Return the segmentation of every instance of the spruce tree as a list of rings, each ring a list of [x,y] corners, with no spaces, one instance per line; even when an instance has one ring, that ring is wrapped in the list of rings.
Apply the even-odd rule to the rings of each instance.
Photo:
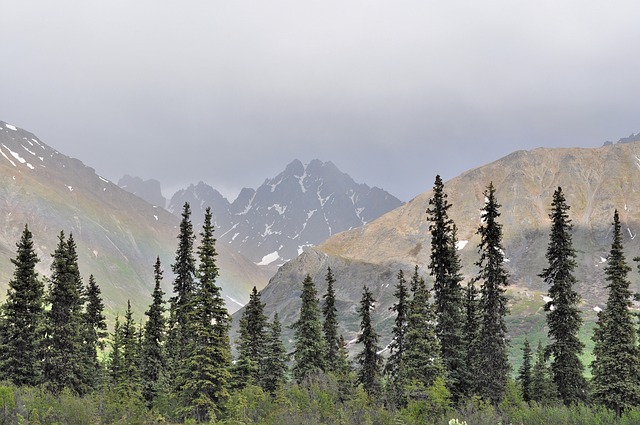
[[[166,320],[164,316],[165,311],[164,292],[161,288],[161,284],[163,272],[159,257],[158,256],[154,266],[154,276],[155,284],[152,296],[152,302],[145,314],[148,318],[145,324],[144,329],[141,357],[142,361],[141,376],[143,385],[142,392],[148,407],[151,408],[154,404],[154,400],[158,395],[166,365],[166,360],[164,346],[166,327]]]
[[[385,367],[385,372],[389,378],[389,383],[393,403],[397,406],[401,406],[405,404],[404,392],[407,382],[405,367],[405,359],[406,345],[405,338],[407,330],[407,323],[409,296],[409,292],[406,283],[403,270],[399,270],[397,277],[398,281],[394,294],[396,301],[390,310],[395,312],[396,316],[392,333],[392,340],[389,346],[389,355]]]
[[[613,231],[613,240],[605,271],[605,277],[609,291],[606,307],[599,313],[593,339],[595,343],[594,350],[594,360],[592,364],[594,398],[607,407],[614,410],[619,416],[625,410],[640,403],[640,385],[638,381],[640,374],[639,354],[637,344],[633,316],[630,310],[631,304],[631,293],[629,289],[630,282],[627,278],[627,274],[631,269],[626,262],[623,250],[619,219],[617,209],[614,214]]]
[[[58,245],[52,256],[49,298],[50,309],[46,314],[46,336],[44,358],[44,383],[51,392],[58,393],[66,388],[80,395],[85,394],[89,389],[86,378],[87,374],[83,343],[84,336],[82,307],[84,303],[83,298],[82,284],[78,269],[76,247],[72,235],[65,241],[64,232],[60,232]]]
[[[139,353],[138,332],[131,307],[129,299],[127,302],[127,308],[121,330],[122,356],[122,380],[119,387],[120,393],[130,398],[138,399],[142,398],[142,384],[139,366]]]
[[[519,370],[518,379],[521,385],[522,391],[522,396],[524,401],[528,402],[532,400],[531,380],[532,378],[532,363],[531,365],[532,356],[530,344],[526,337],[523,346],[523,361],[521,366]]]
[[[182,379],[183,383],[182,388],[183,412],[199,421],[206,421],[218,415],[229,394],[231,357],[230,353],[229,332],[231,320],[221,294],[221,288],[215,284],[220,273],[216,263],[216,251],[211,209],[206,208],[200,246],[198,250],[199,261],[198,274],[199,285],[194,296],[194,307],[187,326],[191,340]]]
[[[173,284],[173,288],[174,296],[170,299],[175,316],[175,326],[169,330],[175,334],[171,336],[175,339],[176,348],[175,358],[171,359],[176,365],[181,365],[186,355],[185,349],[188,345],[189,337],[187,334],[187,322],[188,322],[194,307],[193,299],[196,289],[196,262],[193,251],[195,237],[190,219],[191,211],[189,204],[184,203],[178,238],[178,246],[175,258],[175,262],[172,266],[172,270],[175,276]]]
[[[239,389],[243,388],[247,384],[259,385],[261,381],[262,370],[261,369],[266,350],[267,318],[264,313],[264,303],[261,302],[260,295],[254,285],[249,301],[245,307],[239,323],[239,335],[236,342],[238,353],[238,358],[233,368],[234,384],[234,388]]]
[[[280,323],[278,314],[276,311],[272,322],[269,326],[265,350],[264,365],[264,374],[263,372],[261,387],[275,397],[276,392],[281,389],[285,382],[287,367],[287,354],[282,338],[281,323]]]
[[[552,355],[551,369],[553,374],[553,379],[558,389],[559,396],[566,406],[585,400],[585,393],[586,381],[583,375],[584,368],[579,358],[585,345],[578,339],[578,334],[582,321],[578,307],[580,297],[574,289],[576,280],[573,274],[576,264],[576,253],[573,247],[571,232],[572,225],[568,215],[569,207],[560,186],[554,193],[549,216],[552,222],[549,242],[546,255],[549,266],[539,275],[546,283],[550,285],[549,292],[550,301],[545,304],[545,308],[549,330],[548,334],[551,341],[547,348],[547,355]]]
[[[33,246],[32,234],[26,224],[17,246],[17,254],[15,259],[10,259],[14,267],[13,277],[9,282],[9,286],[5,303],[2,307],[2,319],[0,323],[0,379],[6,379],[19,386],[25,385],[34,386],[40,383],[42,370],[41,365],[41,347],[43,335],[44,295],[44,286],[38,277],[35,267],[39,260]]]
[[[330,267],[328,267],[326,276],[327,288],[327,293],[323,296],[324,300],[322,308],[323,318],[324,316],[323,330],[327,352],[326,353],[326,359],[327,369],[334,372],[337,370],[339,360],[338,356],[339,346],[338,329],[337,310],[335,306],[335,293],[334,284],[336,282]]]
[[[101,373],[101,366],[98,359],[98,350],[104,349],[104,339],[107,335],[106,329],[107,329],[106,319],[103,313],[104,309],[104,305],[101,296],[101,291],[95,280],[94,276],[90,275],[86,290],[86,308],[84,314],[85,335],[84,342],[86,368],[88,372],[87,377],[87,383],[92,390],[97,386]]]
[[[448,210],[452,207],[448,201],[441,178],[437,174],[433,190],[433,196],[429,202],[430,207],[426,211],[431,222],[429,229],[431,233],[431,249],[429,269],[434,279],[434,303],[437,322],[436,332],[441,348],[441,355],[447,371],[449,386],[456,400],[460,397],[466,384],[463,380],[461,374],[464,363],[464,351],[462,333],[462,329],[464,321],[463,308],[463,293],[461,285],[463,278],[460,271],[461,267],[456,246],[456,232],[453,220],[448,217]]]
[[[380,384],[382,361],[382,357],[378,353],[380,349],[378,342],[379,337],[373,326],[371,319],[371,313],[375,307],[375,301],[371,293],[365,285],[363,289],[363,294],[357,311],[361,319],[361,323],[360,327],[361,331],[357,338],[356,343],[364,345],[362,351],[356,356],[356,360],[359,366],[358,375],[358,382],[370,396],[375,396],[379,394],[381,389]]]
[[[478,342],[478,367],[477,371],[479,380],[482,384],[478,388],[480,396],[487,401],[497,404],[502,400],[505,392],[509,370],[507,329],[504,316],[508,313],[505,289],[508,284],[508,273],[504,266],[504,251],[502,245],[502,225],[496,222],[500,215],[499,210],[500,206],[496,200],[494,187],[491,182],[484,193],[486,201],[482,211],[482,223],[477,232],[480,236],[479,252],[480,258],[476,264],[480,270],[476,279],[482,282],[480,304],[480,312],[481,318]]]
[[[320,313],[319,302],[315,285],[311,277],[307,274],[303,282],[303,287],[301,297],[302,302],[299,319],[293,324],[295,343],[293,371],[293,375],[299,383],[308,377],[324,371],[326,366],[324,357],[325,349],[325,343],[322,331],[322,325],[320,319]]]
[[[477,389],[480,384],[477,377],[478,359],[479,331],[480,322],[478,292],[474,284],[474,280],[467,283],[464,295],[464,305],[465,319],[463,329],[464,353],[465,362],[462,369],[462,379],[466,384],[464,388],[464,395],[469,396],[473,394],[477,394]]]
[[[556,387],[552,379],[551,372],[547,364],[545,353],[545,349],[541,341],[539,341],[536,353],[536,360],[531,371],[530,392],[531,400],[536,402],[539,404],[551,404],[555,402],[557,398],[557,392]]]
[[[125,375],[123,361],[123,334],[121,325],[119,315],[116,315],[114,323],[114,330],[111,338],[108,368],[109,375],[113,384],[118,387],[125,379]]]
[[[425,389],[432,385],[438,377],[445,377],[446,371],[440,355],[441,351],[439,342],[435,334],[436,319],[433,307],[429,302],[430,294],[423,278],[419,276],[416,265],[411,281],[413,296],[409,304],[407,323],[407,331],[405,336],[406,356],[405,364],[406,374],[413,382]]]

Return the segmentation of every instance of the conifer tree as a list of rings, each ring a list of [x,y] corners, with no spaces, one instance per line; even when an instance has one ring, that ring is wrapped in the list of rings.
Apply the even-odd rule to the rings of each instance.
[[[480,258],[476,264],[480,270],[476,279],[482,282],[479,307],[481,319],[478,342],[478,363],[477,374],[479,381],[483,384],[478,387],[480,397],[497,405],[502,399],[506,388],[509,365],[507,354],[508,348],[507,330],[505,322],[505,317],[508,312],[505,289],[508,284],[508,274],[504,266],[504,251],[502,245],[502,225],[496,222],[500,215],[499,210],[500,206],[496,200],[494,187],[491,182],[484,193],[486,201],[482,211],[482,223],[477,232],[480,236],[479,252]]]
[[[299,319],[293,325],[295,342],[293,374],[297,381],[301,382],[306,378],[324,371],[326,366],[324,361],[325,345],[320,318],[320,313],[319,302],[315,285],[311,277],[307,274],[303,282],[303,287],[301,297],[302,302]]]
[[[182,390],[183,412],[199,421],[205,421],[218,415],[223,404],[229,396],[228,389],[231,377],[229,370],[231,363],[229,332],[231,320],[221,294],[221,288],[215,284],[220,273],[216,263],[216,251],[211,209],[206,208],[200,246],[198,250],[199,262],[198,273],[199,285],[194,296],[194,308],[187,326],[191,340],[188,350],[184,373]]]
[[[382,357],[378,353],[380,349],[378,342],[379,337],[373,326],[371,319],[371,313],[375,307],[375,301],[371,293],[365,285],[363,289],[363,293],[359,308],[357,310],[361,320],[361,333],[359,334],[356,342],[363,345],[363,350],[355,357],[359,365],[358,376],[358,382],[371,397],[380,394],[380,384],[382,361]]]
[[[109,373],[112,383],[117,386],[122,383],[125,378],[125,375],[123,361],[123,336],[119,315],[116,315],[114,323],[114,329],[110,343],[109,363],[108,365]]]
[[[522,390],[522,396],[524,401],[528,402],[532,400],[532,391],[531,387],[532,371],[532,366],[531,362],[532,356],[530,344],[526,337],[523,346],[523,361],[521,366],[519,370],[518,381],[520,382]]]
[[[437,174],[433,190],[433,196],[429,202],[430,208],[426,209],[431,223],[429,227],[431,234],[430,274],[434,277],[434,303],[437,322],[436,332],[441,348],[441,355],[447,371],[449,386],[456,400],[460,397],[466,384],[463,380],[461,374],[464,363],[464,351],[462,333],[462,329],[464,321],[463,308],[463,294],[461,283],[463,278],[460,271],[461,267],[456,247],[456,230],[452,219],[447,215],[451,205],[448,201],[441,178]]]
[[[193,298],[196,290],[196,262],[193,251],[195,237],[190,219],[191,211],[189,204],[184,203],[178,238],[178,247],[176,253],[175,262],[172,266],[172,270],[175,276],[173,284],[173,291],[175,295],[171,299],[171,304],[174,311],[175,319],[175,326],[169,330],[175,334],[171,336],[175,341],[176,347],[175,358],[171,359],[175,364],[182,364],[185,357],[189,339],[186,328],[194,306]]]
[[[536,353],[536,360],[531,371],[530,392],[531,400],[536,402],[539,404],[552,404],[557,398],[557,390],[551,376],[551,372],[547,364],[545,356],[545,349],[541,341],[539,341]]]
[[[407,320],[408,312],[409,294],[403,270],[399,270],[397,277],[398,281],[394,294],[396,301],[390,310],[396,312],[396,316],[394,326],[392,332],[392,340],[389,346],[389,355],[385,367],[385,372],[389,377],[389,382],[392,395],[393,401],[396,406],[401,406],[405,404],[404,395],[404,389],[407,383],[405,368],[405,357],[406,347],[405,338],[407,330]]]
[[[278,314],[276,311],[272,322],[269,326],[265,350],[264,367],[264,374],[263,372],[261,387],[273,396],[284,385],[287,368],[287,355],[285,347],[282,341],[281,325]]]
[[[43,335],[42,331],[44,310],[44,286],[38,277],[35,267],[39,260],[33,246],[32,234],[26,224],[17,246],[17,254],[15,259],[10,259],[14,267],[13,277],[9,282],[9,286],[5,303],[2,307],[2,319],[0,323],[0,379],[10,380],[16,385],[37,385],[41,378],[41,343]]]
[[[419,276],[416,265],[411,281],[413,296],[409,304],[407,323],[407,331],[405,337],[406,354],[405,367],[407,376],[425,389],[432,385],[438,377],[445,377],[446,373],[444,365],[440,356],[441,352],[439,342],[435,334],[435,313],[432,306],[429,302],[430,294],[423,278]]]
[[[631,294],[627,275],[631,268],[627,265],[623,250],[618,211],[614,213],[613,243],[607,261],[605,273],[609,291],[606,307],[599,313],[593,339],[595,343],[594,350],[594,359],[592,363],[593,381],[593,394],[596,399],[607,407],[614,410],[619,416],[625,410],[640,403],[640,386],[639,382],[640,370],[639,357],[633,316],[629,309],[631,305]]]
[[[85,394],[89,389],[87,383],[87,374],[83,343],[84,336],[82,307],[84,303],[82,285],[78,269],[76,247],[72,235],[66,240],[62,231],[59,236],[59,243],[53,254],[53,262],[51,266],[51,271],[49,295],[50,310],[46,313],[46,346],[44,354],[44,381],[46,385],[52,392],[57,393],[66,388],[80,395]]]
[[[165,311],[164,292],[161,288],[161,284],[163,272],[159,257],[158,256],[154,266],[154,276],[155,284],[152,296],[152,302],[145,314],[148,318],[145,324],[144,329],[141,358],[142,356],[142,361],[141,376],[143,384],[142,392],[148,407],[152,407],[159,391],[159,387],[162,380],[166,365],[166,358],[163,344],[165,340],[166,324],[166,320],[164,316]]]
[[[578,339],[578,334],[582,321],[578,307],[580,297],[574,289],[576,280],[573,274],[576,264],[576,253],[573,247],[571,232],[572,225],[568,215],[569,208],[562,190],[559,186],[554,193],[549,216],[552,222],[549,244],[547,250],[546,256],[549,266],[539,275],[550,286],[549,293],[550,301],[545,304],[545,309],[551,342],[547,348],[548,354],[552,355],[551,369],[553,374],[553,379],[558,389],[559,396],[566,406],[585,400],[585,393],[586,381],[583,375],[584,368],[579,358],[585,345]]]
[[[86,367],[88,372],[87,377],[87,383],[91,389],[95,388],[101,373],[101,367],[98,358],[98,350],[104,349],[104,339],[107,335],[106,329],[107,329],[106,319],[103,313],[104,309],[104,305],[101,296],[101,291],[95,280],[94,276],[90,275],[86,290],[86,308],[84,313],[85,329],[85,338],[84,342]]]
[[[234,388],[239,389],[243,388],[247,384],[259,385],[261,381],[261,367],[266,350],[265,345],[267,330],[267,319],[264,313],[264,303],[261,302],[260,295],[255,286],[254,286],[247,304],[242,314],[239,324],[239,335],[236,343],[238,351],[238,357],[233,369],[234,380],[233,378]]]
[[[479,332],[480,321],[478,293],[473,280],[467,283],[464,294],[464,306],[465,320],[463,328],[463,334],[465,362],[462,369],[463,380],[466,384],[465,388],[464,395],[469,396],[477,393],[478,383],[477,379]]]
[[[327,293],[323,296],[324,300],[322,308],[323,318],[324,316],[323,329],[327,352],[326,353],[326,360],[327,370],[335,372],[338,367],[339,357],[338,359],[339,346],[338,329],[337,310],[335,306],[335,293],[334,284],[336,282],[330,267],[328,267],[326,276],[327,288]]]
[[[142,397],[142,385],[139,367],[139,355],[138,332],[131,308],[130,300],[128,300],[123,324],[121,328],[122,354],[122,380],[119,387],[121,394],[137,399]]]

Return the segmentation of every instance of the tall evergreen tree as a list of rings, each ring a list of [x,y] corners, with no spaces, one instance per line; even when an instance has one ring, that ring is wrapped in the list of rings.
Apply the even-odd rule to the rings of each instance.
[[[220,273],[216,263],[216,251],[211,209],[206,208],[200,245],[198,249],[199,263],[198,272],[199,286],[194,296],[195,305],[187,326],[191,339],[184,371],[182,393],[184,412],[198,421],[205,421],[219,414],[222,406],[229,396],[228,389],[231,377],[229,370],[231,363],[229,332],[231,320],[221,294],[221,288],[215,284]]]
[[[482,211],[482,223],[477,232],[480,236],[479,252],[480,258],[476,264],[480,270],[476,279],[482,282],[480,304],[481,323],[480,324],[478,352],[478,367],[477,371],[479,380],[482,384],[479,388],[479,394],[482,398],[495,404],[499,403],[503,398],[506,388],[509,365],[507,354],[508,348],[507,330],[505,322],[505,317],[508,312],[505,289],[508,284],[508,273],[504,266],[504,251],[502,245],[502,225],[498,223],[500,205],[496,199],[494,186],[491,182],[484,193],[486,201]]]
[[[478,292],[473,281],[467,283],[464,295],[464,305],[465,319],[463,329],[464,352],[465,360],[462,370],[462,380],[466,383],[464,395],[469,396],[476,393],[479,385],[477,370],[478,366],[478,356],[479,334],[480,318]]]
[[[334,284],[336,282],[330,267],[328,267],[326,276],[327,288],[327,293],[323,296],[324,300],[322,308],[323,317],[324,317],[323,327],[326,349],[326,361],[327,369],[334,372],[338,369],[339,357],[339,346],[338,329],[337,310],[335,306],[335,293]]]
[[[9,282],[9,286],[5,303],[2,307],[2,318],[0,322],[0,379],[6,379],[11,381],[16,385],[35,385],[39,383],[41,378],[41,348],[44,307],[44,286],[38,277],[35,267],[39,260],[33,246],[32,234],[26,224],[21,237],[17,245],[17,254],[15,259],[10,259],[14,267],[13,277]]]
[[[464,351],[462,331],[464,321],[463,306],[463,297],[461,267],[456,246],[456,232],[453,220],[449,218],[448,211],[451,206],[447,199],[442,180],[437,174],[433,190],[433,196],[429,202],[430,207],[426,211],[431,222],[429,228],[431,235],[430,273],[434,278],[434,303],[437,322],[436,327],[436,334],[441,344],[441,355],[447,371],[448,382],[455,399],[459,398],[462,394],[466,385],[461,376],[464,363]]]
[[[407,377],[405,371],[405,359],[406,345],[405,338],[407,330],[407,321],[409,302],[409,292],[406,283],[403,270],[399,270],[397,277],[398,281],[394,295],[397,302],[389,309],[397,314],[392,332],[392,340],[389,346],[389,355],[385,368],[385,372],[389,377],[389,383],[392,394],[393,402],[396,406],[400,406],[404,405],[404,389],[407,383]]]
[[[436,319],[433,307],[429,302],[430,294],[423,278],[419,276],[416,265],[411,281],[413,296],[409,306],[407,321],[407,331],[405,337],[406,355],[405,366],[407,375],[416,383],[426,388],[432,385],[438,377],[445,377],[446,371],[440,355],[441,351],[439,342],[435,334]]]
[[[380,349],[378,342],[379,337],[373,326],[371,319],[371,313],[375,307],[375,301],[371,293],[365,285],[363,289],[363,294],[357,311],[361,319],[361,333],[359,334],[356,342],[363,345],[363,350],[355,357],[359,365],[358,374],[358,381],[370,396],[374,396],[380,394],[380,384],[382,361],[382,357],[378,353]]]
[[[291,326],[294,330],[295,344],[293,374],[297,381],[300,382],[312,375],[316,374],[325,370],[326,365],[324,360],[325,346],[322,330],[322,324],[320,320],[320,313],[319,302],[315,285],[309,274],[304,278],[301,299],[302,302],[299,319]]]
[[[532,358],[532,354],[530,344],[526,337],[523,346],[523,361],[521,366],[519,370],[518,379],[521,385],[522,391],[522,396],[524,401],[528,402],[532,400],[531,380],[532,378],[532,366],[531,362]]]
[[[605,309],[599,313],[593,339],[595,343],[594,350],[594,359],[592,363],[593,381],[593,394],[596,399],[607,407],[613,409],[620,415],[625,410],[640,403],[640,385],[638,381],[640,376],[639,356],[633,316],[629,309],[631,305],[631,294],[627,275],[631,268],[627,265],[623,250],[618,211],[614,213],[613,243],[607,261],[605,272],[609,293]]]
[[[173,291],[175,295],[170,299],[175,316],[175,326],[170,329],[173,334],[177,348],[175,354],[178,358],[170,359],[177,365],[182,364],[185,357],[189,339],[186,328],[194,306],[193,298],[196,291],[196,261],[193,253],[195,237],[190,219],[191,211],[189,204],[184,203],[178,238],[178,246],[175,258],[175,262],[172,266],[172,270],[175,276],[173,284]]]
[[[130,301],[128,300],[123,324],[121,328],[122,348],[122,368],[123,378],[120,384],[119,391],[126,396],[138,399],[142,398],[142,384],[139,366],[139,353],[138,331],[132,312]]]
[[[242,388],[248,384],[259,385],[261,381],[263,359],[266,351],[267,318],[264,312],[264,305],[261,301],[259,292],[253,286],[249,301],[245,307],[239,323],[239,336],[236,342],[238,353],[238,357],[233,369],[234,380],[233,380],[235,388]]]
[[[282,341],[281,325],[278,314],[276,311],[272,322],[269,326],[267,337],[264,364],[264,370],[261,387],[273,396],[284,384],[286,378],[287,364],[287,355],[285,347]]]
[[[52,256],[49,298],[50,308],[46,315],[46,346],[44,354],[44,382],[51,391],[58,393],[66,388],[80,395],[84,394],[89,390],[86,380],[86,364],[83,360],[85,352],[83,346],[83,302],[82,284],[78,269],[76,247],[72,235],[65,241],[64,232],[60,232],[58,245]]]
[[[125,378],[125,374],[123,362],[123,352],[124,348],[123,341],[123,333],[119,315],[116,315],[114,323],[114,329],[110,343],[110,348],[108,368],[109,375],[113,384],[117,386],[123,382]]]
[[[569,207],[560,186],[554,193],[549,216],[552,222],[550,237],[546,255],[549,266],[539,275],[550,286],[549,293],[550,301],[545,304],[545,309],[551,342],[547,348],[547,355],[552,354],[551,370],[558,392],[565,405],[573,404],[585,400],[585,393],[586,381],[583,375],[584,369],[579,357],[585,345],[578,339],[578,334],[582,321],[578,307],[580,297],[574,289],[576,280],[573,274],[576,264],[576,253],[573,247],[571,232],[572,225],[568,215]]]
[[[142,392],[148,407],[151,408],[154,404],[154,399],[157,397],[162,380],[166,365],[166,360],[164,346],[166,327],[164,293],[161,287],[161,282],[163,278],[163,270],[158,256],[154,266],[154,278],[155,284],[152,296],[152,302],[145,314],[148,318],[144,327],[142,350],[141,354],[142,358],[141,376],[143,384]]]
[[[86,308],[84,314],[85,336],[84,340],[85,356],[85,360],[87,372],[87,383],[91,389],[95,388],[101,375],[101,366],[98,357],[98,350],[104,349],[104,339],[107,335],[106,329],[107,329],[106,319],[103,313],[104,309],[104,305],[101,296],[101,291],[95,280],[94,276],[90,275],[86,290]]]

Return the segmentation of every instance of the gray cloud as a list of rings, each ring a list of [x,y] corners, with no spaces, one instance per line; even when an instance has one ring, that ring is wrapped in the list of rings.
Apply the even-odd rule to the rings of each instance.
[[[379,186],[406,200],[431,187],[436,172],[447,178],[516,150],[545,146],[592,146],[639,131],[639,57],[634,50],[640,39],[640,4],[632,1],[596,2],[526,2],[334,1],[312,2],[289,1],[247,2],[196,1],[26,2],[7,0],[0,15],[0,118],[32,131],[60,151],[79,158],[105,176],[116,181],[124,173],[157,178],[169,189],[203,180],[232,196],[243,186],[255,186],[281,170],[292,158],[330,160],[358,181]]]

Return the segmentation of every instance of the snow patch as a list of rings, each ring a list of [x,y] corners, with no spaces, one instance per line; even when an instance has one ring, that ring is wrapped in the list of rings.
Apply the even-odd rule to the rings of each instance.
[[[274,209],[280,214],[278,215],[283,215],[287,208],[287,206],[282,207],[282,206],[278,204],[274,204],[273,206],[269,207],[268,206],[268,210]]]
[[[68,191],[73,192],[73,190],[74,190],[72,186],[68,185],[65,186],[70,190]]]
[[[244,307],[244,304],[243,304],[238,301],[227,295],[226,297],[232,302],[240,306],[240,307]]]
[[[541,296],[544,302],[547,303],[552,301],[553,299],[550,297],[542,295],[543,296]]]
[[[31,169],[31,170],[35,169],[35,167],[29,163],[26,163],[27,167]]]
[[[606,262],[607,260],[606,258],[602,257],[600,257],[600,262],[601,264]]]
[[[98,251],[96,250],[94,250],[92,251],[95,257],[97,258],[98,256]]]
[[[593,306],[593,310],[598,313],[602,311],[602,310],[599,306],[595,306],[594,308]]]
[[[5,126],[10,129],[14,131],[17,131],[17,128],[14,126],[10,124],[5,123]]]
[[[632,233],[632,232],[630,228],[627,228],[629,234],[632,240],[636,238],[635,237],[636,235]]]
[[[20,155],[8,148],[6,145],[2,144],[3,147],[8,150],[13,157],[21,163],[23,164],[26,163],[26,160],[21,157],[20,156]]]
[[[307,190],[304,184],[304,181],[307,176],[306,167],[302,176],[295,176],[299,178],[298,179],[299,184],[303,193],[306,193]]]
[[[468,243],[470,241],[466,240],[460,240],[456,242],[456,250],[459,250],[457,251],[464,249],[464,248]]]
[[[158,216],[156,215],[154,215],[155,220],[158,221]]]
[[[261,262],[257,263],[257,265],[268,265],[277,260],[279,257],[278,251],[271,252],[273,253],[268,254],[263,257]]]
[[[34,156],[36,156],[35,152],[34,152],[30,150],[25,146],[22,146],[27,152]]]
[[[8,160],[15,168],[16,166],[16,164],[4,153],[5,152],[0,149],[0,152],[4,158]],[[15,177],[14,175],[14,179],[15,181]]]
[[[98,176],[100,180],[101,180],[106,183],[110,183],[110,181],[100,176]]]

